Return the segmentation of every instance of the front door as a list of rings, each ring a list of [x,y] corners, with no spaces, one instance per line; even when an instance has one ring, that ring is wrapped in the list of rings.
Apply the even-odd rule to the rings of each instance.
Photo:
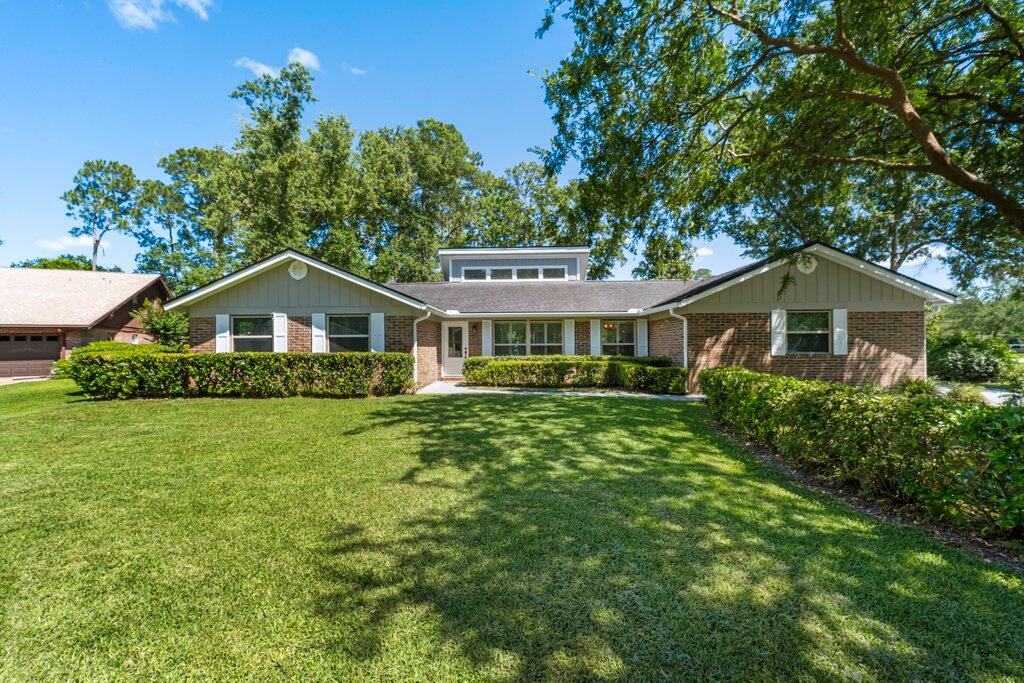
[[[464,361],[468,354],[468,323],[462,322],[444,322],[443,327],[443,375],[448,377],[457,376],[462,376]]]

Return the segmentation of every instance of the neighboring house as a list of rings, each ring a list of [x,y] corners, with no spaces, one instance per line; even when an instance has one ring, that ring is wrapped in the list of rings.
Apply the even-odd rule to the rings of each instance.
[[[128,273],[22,268],[0,268],[0,377],[47,375],[54,360],[65,357],[71,349],[92,341],[113,339],[131,342],[148,341],[130,313],[146,299],[166,300],[171,294],[160,276]]]
[[[762,261],[704,281],[586,281],[589,250],[585,247],[444,249],[439,252],[444,282],[383,284],[372,282],[290,249],[168,302],[166,308],[185,310],[191,314],[191,345],[196,352],[262,351],[397,351],[414,353],[418,385],[461,375],[464,359],[470,355],[578,354],[583,355],[666,355],[691,369],[691,388],[696,388],[696,375],[702,368],[734,364],[769,372],[858,383],[890,384],[902,379],[925,377],[925,306],[955,303],[954,295],[818,243],[808,244],[780,258]],[[793,280],[780,291],[786,272]]]

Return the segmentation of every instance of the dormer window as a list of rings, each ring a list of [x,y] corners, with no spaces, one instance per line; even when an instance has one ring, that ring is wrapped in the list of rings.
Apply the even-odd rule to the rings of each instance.
[[[563,280],[569,279],[566,266],[529,265],[508,267],[504,266],[472,267],[466,267],[462,269],[462,281],[467,282],[492,281],[518,281]]]
[[[514,281],[532,282],[545,281],[586,281],[590,247],[582,246],[528,246],[524,247],[476,247],[440,249],[438,253],[443,279],[451,282]]]

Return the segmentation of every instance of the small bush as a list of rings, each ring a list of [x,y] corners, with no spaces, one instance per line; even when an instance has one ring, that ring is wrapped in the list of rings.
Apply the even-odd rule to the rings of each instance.
[[[748,437],[772,447],[786,457],[837,482],[857,484],[866,495],[916,505],[936,519],[948,520],[984,531],[1024,535],[1024,409],[1012,407],[995,408],[924,393],[906,393],[770,375],[737,368],[719,368],[701,371],[700,382],[714,418]]]
[[[940,393],[938,385],[935,381],[926,379],[905,379],[895,385],[892,390],[898,393],[910,396],[917,395],[939,395]]]
[[[591,357],[569,356],[550,356],[546,357],[479,357],[467,359],[463,372],[467,382],[478,385],[516,387],[575,388],[619,387],[651,393],[686,394],[686,369],[679,367],[665,367],[608,359],[602,360]]]
[[[981,388],[975,385],[959,382],[951,382],[945,394],[947,399],[963,403],[985,404],[985,400],[982,394]]]
[[[189,340],[190,319],[188,314],[180,311],[166,311],[158,301],[146,299],[140,308],[131,312],[132,316],[138,318],[143,331],[154,339],[157,343],[165,345],[177,350],[181,350]]]
[[[73,356],[67,373],[91,397],[105,399],[181,396],[185,397],[222,396],[253,398],[296,396],[343,397],[394,395],[408,390],[412,383],[413,360],[411,355],[402,353],[347,353],[325,354],[290,353],[226,353],[216,354],[91,352]]]
[[[1006,342],[996,338],[986,338],[963,333],[959,333],[930,340],[928,351],[928,373],[946,381],[975,382],[992,381],[1001,376],[1015,359]]]

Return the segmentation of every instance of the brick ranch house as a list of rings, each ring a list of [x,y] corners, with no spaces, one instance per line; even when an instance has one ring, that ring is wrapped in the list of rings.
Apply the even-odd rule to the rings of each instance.
[[[697,390],[697,372],[710,366],[731,365],[801,377],[888,385],[905,378],[925,377],[925,307],[956,302],[954,295],[819,243],[809,243],[779,258],[761,261],[706,280],[587,281],[588,247],[485,248],[439,250],[443,282],[378,284],[289,249],[173,300],[165,308],[187,311],[191,317],[191,347],[194,352],[265,351],[331,352],[342,351],[396,351],[414,354],[417,385],[461,376],[464,359],[471,355],[665,355],[691,370],[691,388]],[[793,280],[779,292],[785,273]]]
[[[129,342],[144,342],[148,340],[130,313],[146,299],[165,301],[171,293],[160,276],[128,273],[20,268],[0,268],[0,377],[39,376],[48,374],[54,360],[65,357],[75,347],[99,340],[117,340]]]

